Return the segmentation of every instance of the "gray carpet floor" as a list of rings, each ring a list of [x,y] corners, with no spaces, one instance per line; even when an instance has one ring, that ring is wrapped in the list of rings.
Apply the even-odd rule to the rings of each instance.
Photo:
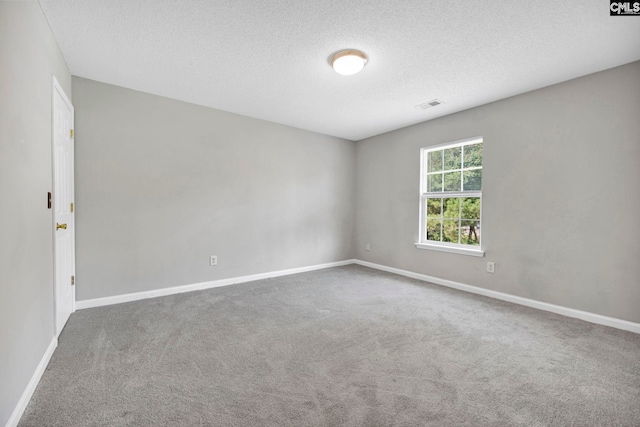
[[[60,338],[59,345],[19,425],[26,426],[640,426],[640,335],[629,333],[353,265],[202,291],[80,311],[72,315]]]

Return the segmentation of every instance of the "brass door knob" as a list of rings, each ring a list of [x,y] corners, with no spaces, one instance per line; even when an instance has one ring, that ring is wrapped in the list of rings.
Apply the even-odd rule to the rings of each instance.
[[[65,229],[65,230],[67,229],[67,225],[66,223],[60,224],[56,223],[56,230],[61,229]]]

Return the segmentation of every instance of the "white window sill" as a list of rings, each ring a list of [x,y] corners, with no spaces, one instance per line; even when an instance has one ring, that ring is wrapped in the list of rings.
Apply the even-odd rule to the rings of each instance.
[[[485,252],[483,250],[477,249],[466,248],[446,246],[442,245],[438,245],[422,243],[415,243],[416,248],[423,249],[445,252],[479,257],[484,257]]]

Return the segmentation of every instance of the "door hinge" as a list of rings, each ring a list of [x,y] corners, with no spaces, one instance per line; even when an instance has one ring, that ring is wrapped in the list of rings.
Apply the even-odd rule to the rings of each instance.
[[[74,211],[74,203],[70,203],[70,212],[73,213]]]
[[[74,137],[74,129],[70,129],[70,138],[73,139]]]
[[[75,276],[71,276],[71,284],[72,286],[75,285]]]

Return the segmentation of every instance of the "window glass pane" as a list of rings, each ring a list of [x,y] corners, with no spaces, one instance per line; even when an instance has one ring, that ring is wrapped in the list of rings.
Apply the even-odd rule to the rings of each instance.
[[[467,219],[480,220],[480,197],[474,197],[472,198],[462,198],[462,211],[461,216],[463,219]]]
[[[443,217],[447,219],[453,219],[457,220],[459,218],[460,200],[459,198],[443,198],[443,204],[444,208]]]
[[[440,218],[442,215],[441,209],[442,203],[442,199],[436,198],[430,198],[426,200],[427,202],[427,218]]]
[[[459,224],[458,220],[443,220],[443,230],[442,241],[444,242],[459,243]]]
[[[432,175],[428,175],[427,180],[427,192],[441,192],[442,190],[442,174],[434,174]]]
[[[444,174],[444,191],[461,191],[461,172],[460,171],[456,172],[449,172]]]
[[[461,147],[457,147],[444,150],[444,170],[461,169]]]
[[[461,243],[471,245],[480,245],[480,221],[476,221],[462,220],[461,233],[460,240],[461,238]]]
[[[464,186],[463,191],[477,191],[481,190],[482,186],[482,169],[478,169],[476,170],[466,170],[462,173],[464,173]]]
[[[478,167],[482,166],[482,143],[477,144],[469,145],[463,147],[464,149],[464,168],[474,167]]]
[[[438,151],[433,151],[428,153],[427,172],[436,172],[442,170],[442,150]]]
[[[427,222],[427,240],[436,241],[441,241],[441,225],[442,223],[441,220],[428,219]]]

